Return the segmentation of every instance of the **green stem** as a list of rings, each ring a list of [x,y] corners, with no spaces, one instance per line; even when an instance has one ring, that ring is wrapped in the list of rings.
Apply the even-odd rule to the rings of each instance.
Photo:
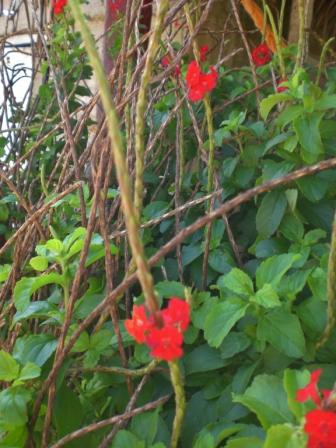
[[[327,282],[327,298],[328,302],[327,307],[327,322],[325,330],[323,335],[319,342],[317,343],[316,348],[319,349],[327,342],[331,335],[335,326],[336,318],[336,212],[335,212],[332,229],[331,244],[328,263]]]
[[[154,290],[153,280],[144,251],[144,248],[138,232],[138,221],[132,200],[132,196],[129,176],[127,170],[120,129],[116,109],[112,100],[109,85],[92,36],[80,7],[78,0],[69,0],[69,4],[76,23],[81,33],[83,41],[87,51],[91,65],[95,74],[103,106],[105,111],[109,136],[116,168],[117,177],[120,188],[122,204],[126,227],[128,231],[129,240],[133,255],[138,271],[138,277],[143,290],[147,306],[152,314],[156,315],[158,308],[157,300]]]
[[[150,81],[152,73],[154,59],[158,50],[161,36],[164,19],[169,7],[169,0],[159,0],[154,22],[151,32],[152,31],[149,42],[145,66],[141,78],[136,108],[135,131],[135,152],[136,156],[135,169],[135,180],[134,203],[138,219],[140,218],[141,213],[144,187],[143,185],[144,163],[145,144],[144,143],[145,116],[146,108],[146,91]]]
[[[321,79],[322,73],[324,66],[326,55],[327,52],[331,44],[335,39],[335,37],[332,37],[327,41],[323,47],[320,58],[319,66],[315,84],[318,85],[319,85]]]
[[[296,62],[294,70],[294,74],[297,71],[302,64],[304,53],[304,48],[305,44],[304,40],[305,36],[305,17],[304,4],[304,0],[297,0],[298,2],[299,24],[299,33],[298,46]]]
[[[281,42],[281,36],[278,31],[276,27],[274,19],[271,11],[269,7],[266,4],[266,10],[274,36],[277,55],[279,60],[279,67],[281,76],[283,80],[286,79],[286,71],[283,57],[282,53]]]
[[[175,395],[176,408],[171,440],[171,448],[175,448],[178,446],[178,442],[181,432],[185,411],[185,405],[186,407],[185,398],[185,394],[184,390],[183,381],[180,368],[177,361],[168,362],[169,366],[171,379]]]

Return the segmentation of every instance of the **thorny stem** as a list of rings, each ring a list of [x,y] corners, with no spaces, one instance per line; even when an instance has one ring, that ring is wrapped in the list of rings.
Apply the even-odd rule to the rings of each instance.
[[[185,412],[185,408],[186,404],[185,399],[185,394],[184,390],[183,381],[180,368],[177,361],[173,361],[168,363],[169,365],[171,380],[174,390],[176,407],[174,420],[173,425],[171,441],[171,448],[175,448],[178,446],[178,442],[180,435]]]
[[[144,187],[143,183],[145,146],[144,141],[145,118],[146,102],[146,91],[151,79],[153,64],[155,56],[159,47],[160,38],[165,16],[169,8],[169,0],[159,0],[154,23],[152,27],[152,33],[149,42],[145,66],[142,74],[136,107],[135,132],[135,152],[136,156],[135,171],[135,181],[134,204],[138,220],[141,214]]]
[[[143,290],[147,306],[151,313],[155,316],[157,315],[158,305],[154,290],[153,280],[138,231],[138,220],[133,204],[129,176],[127,170],[118,119],[115,107],[112,100],[108,82],[91,34],[77,0],[70,0],[69,4],[75,20],[80,30],[89,58],[91,64],[96,76],[97,82],[106,116],[108,130],[115,163],[118,182],[120,188],[122,205],[131,248],[138,271],[137,273]]]

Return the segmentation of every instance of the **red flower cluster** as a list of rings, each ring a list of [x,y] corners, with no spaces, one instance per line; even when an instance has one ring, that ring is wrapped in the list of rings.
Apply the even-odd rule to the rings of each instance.
[[[259,46],[253,49],[252,53],[252,57],[253,61],[256,66],[261,66],[271,61],[272,57],[272,54],[270,48],[265,44],[260,44]]]
[[[186,77],[186,81],[188,88],[188,98],[192,101],[196,102],[204,98],[205,94],[213,90],[217,83],[218,76],[215,67],[210,67],[210,73],[206,73],[202,72],[200,67],[196,61],[192,61],[189,65],[187,70]]]
[[[300,402],[304,402],[310,399],[318,406],[318,408],[308,412],[305,416],[305,421],[304,430],[308,436],[308,443],[307,448],[336,448],[336,413],[330,410],[323,409],[323,406],[331,394],[331,390],[321,390],[323,399],[322,400],[317,385],[318,381],[322,372],[322,368],[311,372],[310,382],[303,388],[297,391],[296,399]]]
[[[146,343],[151,350],[151,354],[154,358],[169,361],[179,358],[183,355],[182,345],[183,343],[183,337],[182,333],[187,329],[190,319],[190,310],[189,305],[185,300],[174,297],[169,300],[168,307],[160,312],[164,324],[159,328],[152,317],[147,318],[145,305],[138,306],[134,304],[132,319],[125,320],[125,327],[129,334],[139,343]]]
[[[308,443],[307,448],[336,448],[336,412],[320,409],[314,409],[306,414],[305,418],[305,422],[304,429],[308,436]]]
[[[61,14],[62,13],[64,8],[67,4],[67,0],[53,0],[52,3],[53,10],[55,15]]]
[[[165,68],[169,67],[171,63],[171,59],[169,55],[167,54],[162,58],[161,63],[161,65]],[[180,75],[181,71],[179,65],[175,66],[174,71],[173,73],[175,77],[178,77]]]

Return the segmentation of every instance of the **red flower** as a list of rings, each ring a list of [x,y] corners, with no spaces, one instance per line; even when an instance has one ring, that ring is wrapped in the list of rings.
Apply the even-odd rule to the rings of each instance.
[[[205,94],[210,91],[214,89],[217,83],[218,76],[215,67],[210,67],[210,73],[203,73],[200,68],[196,61],[192,61],[189,65],[187,70],[186,77],[186,81],[188,88],[188,96],[191,101],[198,101],[204,98]]]
[[[165,326],[161,328],[153,328],[149,333],[146,340],[147,345],[151,348],[151,354],[154,358],[158,358],[162,360],[171,361],[175,359],[180,358],[183,354],[182,346],[183,342],[183,336],[177,328],[173,326]]]
[[[165,325],[170,326],[175,326],[181,331],[185,331],[189,325],[190,319],[190,309],[188,303],[184,300],[174,297],[169,300],[168,307],[162,311],[162,315]]]
[[[336,448],[336,413],[334,412],[320,409],[316,409],[307,413],[305,417],[305,421],[304,430],[308,436],[308,443],[307,448]]]
[[[145,307],[145,305],[139,305],[141,306],[134,305],[133,310],[133,314],[132,319],[125,320],[125,327],[129,334],[139,343],[143,343],[146,341],[146,337],[150,329],[152,328],[153,324],[147,317]]]
[[[300,402],[304,402],[310,399],[318,406],[322,405],[321,404],[321,399],[318,391],[317,384],[320,376],[322,372],[322,369],[319,369],[312,372],[310,378],[310,382],[303,388],[298,390],[296,396],[296,400]]]
[[[207,54],[209,50],[209,49],[208,45],[205,45],[200,47],[200,60],[201,62],[205,62],[206,60]]]
[[[256,66],[261,66],[271,61],[272,57],[272,55],[271,51],[267,45],[265,44],[260,44],[259,46],[253,49],[252,53],[252,57],[253,61]]]
[[[57,15],[62,13],[64,8],[67,4],[67,0],[54,0],[52,1],[52,5],[54,12],[54,14]]]
[[[169,55],[167,53],[161,60],[161,65],[165,68],[169,67],[171,63],[171,60]],[[179,66],[177,64],[174,69],[174,76],[177,77],[180,75],[181,71]]]

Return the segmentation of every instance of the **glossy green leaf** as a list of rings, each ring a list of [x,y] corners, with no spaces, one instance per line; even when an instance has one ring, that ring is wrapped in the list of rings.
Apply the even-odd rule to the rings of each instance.
[[[287,254],[276,255],[265,260],[258,268],[256,272],[256,282],[258,289],[261,289],[265,284],[269,284],[276,287],[286,273],[292,266],[295,262],[301,258],[300,254],[289,253]]]
[[[304,161],[309,164],[315,163],[319,158],[324,151],[323,143],[322,142],[319,128],[323,113],[316,112],[309,114],[304,114],[294,119],[293,123],[296,134],[302,147],[302,156]]]
[[[267,283],[263,285],[263,287],[259,290],[258,290],[256,294],[250,297],[250,302],[255,303],[263,307],[264,308],[273,308],[281,306],[281,303],[279,299],[278,295],[271,285]]]
[[[226,288],[232,291],[237,294],[248,295],[253,294],[253,283],[250,277],[246,273],[241,270],[237,268],[233,268],[229,273],[225,275],[220,277],[217,283],[220,289]]]
[[[3,381],[11,381],[15,380],[18,376],[20,370],[20,366],[17,362],[12,356],[12,355],[8,353],[3,350],[0,350],[0,380]]]
[[[42,256],[38,256],[31,258],[30,262],[29,262],[32,267],[37,271],[44,271],[47,269],[48,265],[48,260],[46,257]]]
[[[248,305],[242,301],[235,301],[227,300],[213,306],[206,318],[205,325],[205,338],[210,346],[218,348],[234,325],[245,315]]]
[[[54,284],[62,285],[64,282],[63,276],[59,274],[55,273],[48,273],[50,274],[45,274],[38,277],[24,277],[16,283],[14,291],[14,301],[17,311],[23,312],[29,305],[31,296],[40,288],[47,285]]]
[[[296,358],[300,358],[304,356],[306,349],[304,335],[299,320],[296,315],[282,309],[277,308],[270,311],[259,318],[257,333],[257,337],[270,343],[271,345],[282,353],[290,357]]]
[[[278,93],[270,95],[269,96],[261,101],[260,106],[260,112],[261,116],[265,121],[273,107],[281,102],[286,101],[291,99],[290,95],[286,93]]]
[[[255,413],[264,429],[268,429],[270,426],[281,423],[287,423],[293,421],[293,418],[288,408],[286,394],[281,379],[275,376],[263,374],[255,377],[251,386],[246,390],[244,394],[238,395],[234,395],[234,402],[238,402],[249,408],[253,412]]]
[[[0,425],[18,426],[21,427],[26,423],[28,419],[27,410],[27,404],[31,396],[29,391],[22,388],[12,387],[13,388],[8,388],[0,392]]]
[[[262,238],[267,238],[271,236],[278,228],[284,215],[287,205],[287,199],[285,193],[278,191],[273,191],[266,194],[262,200],[256,216],[256,226],[258,232]]]

